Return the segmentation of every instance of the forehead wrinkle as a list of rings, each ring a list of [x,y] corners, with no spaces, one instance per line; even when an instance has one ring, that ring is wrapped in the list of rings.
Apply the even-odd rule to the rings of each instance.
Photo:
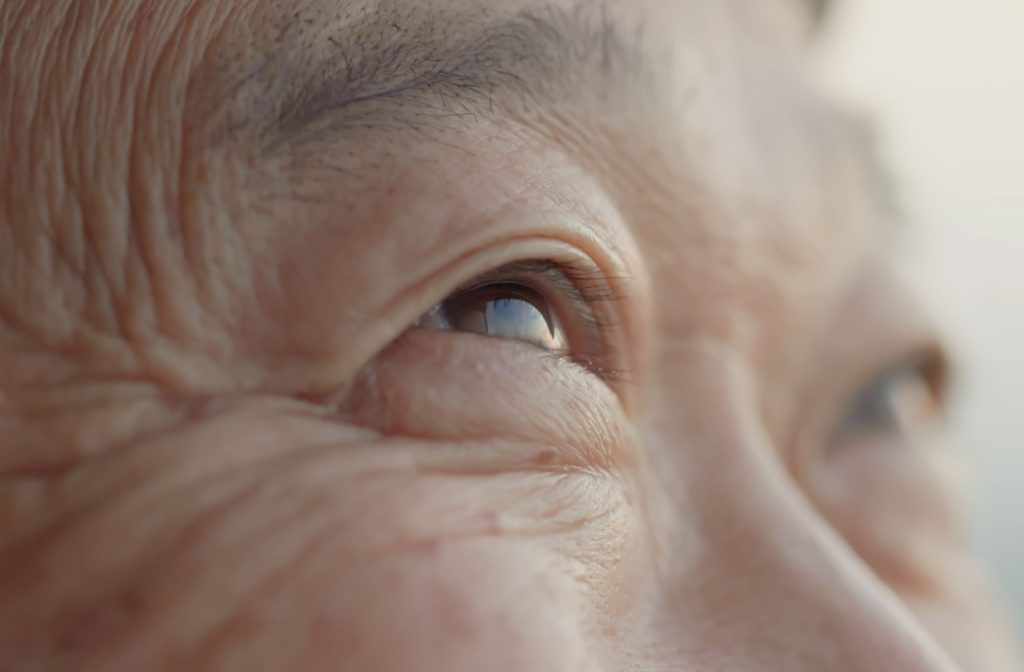
[[[341,26],[328,26],[320,36],[289,45],[285,64],[275,55],[290,84],[278,93],[271,117],[260,120],[271,148],[297,145],[328,132],[413,125],[420,119],[494,112],[500,94],[512,94],[511,100],[534,100],[582,89],[582,83],[594,74],[612,84],[626,80],[625,71],[635,72],[646,66],[635,45],[622,38],[621,31],[609,18],[604,3],[580,3],[568,9],[544,4],[507,16],[495,16],[495,10],[477,8],[471,12],[439,13],[418,18],[407,6],[374,7],[346,20]]]

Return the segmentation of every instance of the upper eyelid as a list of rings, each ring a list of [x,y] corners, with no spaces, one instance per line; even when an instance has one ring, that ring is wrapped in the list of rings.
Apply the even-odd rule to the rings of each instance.
[[[456,289],[454,293],[464,292],[480,286],[499,281],[506,281],[515,276],[544,275],[548,274],[553,270],[559,270],[562,265],[550,260],[525,260],[504,264],[476,277]]]
[[[575,295],[589,303],[595,303],[620,300],[628,298],[623,290],[629,279],[623,276],[611,278],[597,270],[589,271],[572,267],[571,265],[551,260],[525,260],[505,264],[475,278],[457,289],[455,294],[497,281],[505,281],[519,277],[540,277],[567,295]]]

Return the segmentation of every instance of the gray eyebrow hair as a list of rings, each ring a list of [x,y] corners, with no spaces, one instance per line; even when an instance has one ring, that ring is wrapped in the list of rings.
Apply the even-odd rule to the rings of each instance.
[[[270,147],[299,144],[325,133],[397,124],[407,126],[419,120],[434,120],[444,116],[475,115],[495,110],[497,91],[511,91],[524,100],[535,99],[555,91],[562,93],[575,82],[592,75],[611,80],[615,70],[644,68],[643,60],[609,19],[604,3],[583,2],[571,9],[540,6],[507,17],[467,16],[465,23],[476,28],[456,28],[461,16],[428,18],[411,27],[404,27],[397,11],[368,13],[362,22],[340,28],[338,34],[326,38],[330,43],[323,60],[303,68],[290,66],[298,75],[279,97],[268,133]],[[366,106],[372,102],[390,106]]]

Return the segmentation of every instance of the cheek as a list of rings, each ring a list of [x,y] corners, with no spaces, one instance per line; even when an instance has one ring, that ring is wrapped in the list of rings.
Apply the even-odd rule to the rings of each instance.
[[[823,459],[808,471],[807,489],[822,513],[880,578],[903,595],[934,596],[959,578],[953,577],[964,559],[967,547],[960,492],[963,467],[954,452],[939,439],[920,445],[905,445],[888,442],[854,446],[840,454]]]
[[[313,579],[307,587],[320,603],[313,625],[318,646],[357,669],[520,670],[560,671],[583,668],[601,657],[600,644],[593,640],[589,625],[579,618],[586,608],[573,581],[566,581],[561,571],[550,571],[562,561],[543,549],[543,544],[524,543],[520,540],[491,538],[449,542],[402,553],[389,554],[369,564],[350,568],[344,580],[339,582],[336,571],[323,567],[328,581]]]
[[[385,445],[416,445],[412,453],[420,478],[416,487],[444,489],[437,501],[459,513],[473,512],[477,519],[495,524],[502,534],[545,546],[563,559],[562,569],[584,592],[594,611],[610,621],[627,611],[637,596],[648,556],[638,444],[615,394],[607,385],[583,369],[523,344],[469,335],[412,330],[386,350],[367,368],[341,405],[342,414],[350,423],[380,431],[386,438]],[[424,515],[411,529],[430,529],[433,521],[445,519],[420,503],[426,499],[411,498],[408,511]]]
[[[578,670],[589,657],[600,657],[608,623],[629,608],[636,573],[637,521],[622,481],[607,471],[532,459],[543,449],[561,454],[551,441],[532,443],[540,427],[532,427],[514,441],[483,437],[447,440],[381,435],[292,407],[242,405],[96,459],[67,480],[13,551],[0,553],[0,590],[9,600],[0,621],[0,650],[19,650],[44,664],[66,658],[82,662],[80,670],[152,669],[171,659],[184,669],[337,669],[340,660],[356,669],[416,669],[427,659],[435,669]],[[456,432],[458,419],[441,415],[433,427]]]
[[[449,468],[428,460],[411,475],[381,475],[370,484],[358,477],[337,487],[351,486],[352,496],[336,500],[347,518],[355,510],[368,520],[333,528],[334,546],[307,558],[303,582],[288,587],[289,598],[317,611],[316,628],[328,649],[348,655],[357,651],[355,669],[416,669],[429,659],[431,669],[462,670],[579,670],[585,661],[603,657],[602,633],[614,616],[629,609],[623,598],[635,588],[626,579],[625,549],[635,529],[632,512],[618,487],[603,478],[582,474],[556,474],[502,470],[462,471],[460,458]],[[399,446],[383,444],[369,448],[386,452]],[[399,447],[411,457],[422,446]],[[488,444],[473,444],[474,451],[488,451]]]

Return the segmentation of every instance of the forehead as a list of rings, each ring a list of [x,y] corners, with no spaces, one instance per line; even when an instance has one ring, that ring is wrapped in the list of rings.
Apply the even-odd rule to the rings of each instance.
[[[642,73],[653,90],[670,94],[688,85],[672,79],[681,66],[692,69],[716,59],[715,68],[743,56],[741,52],[795,44],[793,24],[799,23],[801,0],[720,1],[715,3],[672,0],[638,0],[630,2],[575,0],[518,0],[502,3],[481,3],[477,0],[410,2],[402,0],[308,0],[290,3],[248,3],[228,21],[246,32],[229,31],[207,58],[200,78],[211,95],[228,92],[237,99],[242,84],[275,89],[259,91],[281,107],[277,121],[286,129],[301,126],[322,111],[336,113],[352,101],[377,101],[424,92],[452,93],[464,98],[482,91],[490,97],[517,88],[516,94],[564,93],[605,88],[617,89]],[[212,3],[211,11],[220,12],[231,3]]]
[[[437,122],[448,112],[456,124],[488,115],[520,118],[550,109],[576,107],[571,113],[578,126],[637,125],[660,135],[675,135],[679,147],[696,135],[713,139],[734,155],[767,156],[794,155],[822,140],[821,127],[835,120],[807,92],[797,76],[803,54],[792,27],[808,10],[804,0],[721,1],[714,3],[684,1],[584,2],[577,0],[535,0],[490,4],[461,0],[434,2],[312,0],[298,3],[255,3],[244,18],[245,40],[229,30],[193,77],[200,102],[190,124],[220,139],[227,130],[250,133],[249,143],[294,148],[310,138],[324,142],[355,128],[349,139],[379,126],[400,130]],[[722,168],[718,160],[701,167],[706,174]]]
[[[529,163],[539,145],[597,178],[641,239],[672,239],[676,248],[688,229],[700,237],[723,238],[737,250],[739,242],[774,251],[784,248],[787,259],[876,220],[863,162],[844,119],[821,102],[804,83],[801,32],[814,4],[801,0],[651,0],[591,2],[576,0],[520,0],[498,4],[464,0],[426,2],[311,0],[293,3],[253,3],[243,23],[237,17],[192,79],[203,84],[198,126],[210,134],[208,140],[258,146],[262,160],[273,161],[283,150],[290,162],[330,154],[354,177],[370,179],[368,153],[396,162],[415,145],[435,140],[442,153],[461,147],[483,152],[480,135],[519,148],[522,162]]]

